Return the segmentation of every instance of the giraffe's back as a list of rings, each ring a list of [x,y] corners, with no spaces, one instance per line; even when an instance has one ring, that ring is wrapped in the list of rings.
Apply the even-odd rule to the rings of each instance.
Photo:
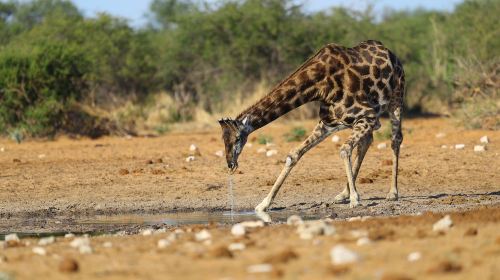
[[[380,42],[370,40],[361,43],[354,47],[348,48],[333,44],[329,44],[323,48],[319,57],[328,70],[325,79],[320,86],[320,117],[327,123],[351,126],[360,118],[376,118],[392,104],[401,104],[404,90],[404,74],[402,66],[397,57]]]

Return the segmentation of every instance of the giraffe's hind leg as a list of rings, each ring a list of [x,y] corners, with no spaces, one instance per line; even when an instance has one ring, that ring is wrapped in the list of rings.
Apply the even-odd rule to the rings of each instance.
[[[357,121],[353,128],[353,132],[345,144],[343,144],[341,148],[340,155],[344,162],[345,167],[349,186],[349,193],[350,207],[352,208],[358,206],[360,200],[359,195],[356,190],[354,176],[352,166],[351,157],[353,148],[359,144],[360,140],[368,136],[366,135],[371,135],[376,122],[376,118],[365,118]]]
[[[262,212],[268,209],[279,190],[285,180],[292,169],[303,155],[309,150],[318,144],[332,133],[341,129],[343,127],[330,127],[320,122],[315,128],[310,136],[298,147],[290,152],[286,159],[285,166],[274,184],[270,192],[266,197],[255,209],[258,212]]]
[[[369,133],[359,141],[359,143],[357,147],[356,156],[353,168],[353,181],[356,182],[357,176],[359,173],[360,168],[366,153],[373,141],[373,134]],[[345,203],[348,199],[350,194],[349,189],[349,183],[347,183],[346,186],[342,192],[338,194],[335,198],[335,203]]]
[[[398,200],[398,187],[397,183],[398,171],[398,164],[399,158],[400,146],[403,140],[402,130],[401,125],[401,105],[395,109],[389,111],[391,121],[392,129],[392,136],[391,147],[393,151],[393,160],[392,177],[390,189],[387,195],[386,199],[392,201]]]

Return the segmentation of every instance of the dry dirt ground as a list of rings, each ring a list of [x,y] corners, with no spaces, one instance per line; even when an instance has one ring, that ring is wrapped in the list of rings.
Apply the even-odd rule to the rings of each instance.
[[[347,204],[333,204],[333,198],[345,185],[345,171],[339,156],[339,145],[328,139],[306,154],[292,172],[272,206],[274,211],[330,217],[341,234],[307,242],[299,239],[294,229],[276,222],[249,235],[247,250],[229,255],[221,248],[233,241],[226,225],[212,226],[213,245],[205,245],[192,241],[193,233],[187,234],[177,244],[160,251],[155,245],[161,234],[148,237],[137,235],[121,237],[101,236],[91,238],[95,254],[82,255],[68,246],[69,240],[59,241],[47,248],[47,256],[37,256],[31,252],[36,240],[26,239],[31,245],[0,250],[0,270],[20,278],[64,278],[68,276],[58,270],[59,261],[67,257],[75,259],[81,268],[73,277],[78,279],[99,278],[200,278],[233,279],[266,277],[305,278],[314,279],[339,276],[356,279],[464,278],[495,279],[498,275],[500,244],[499,232],[500,192],[499,151],[500,131],[462,130],[445,118],[406,120],[403,126],[405,138],[400,160],[400,201],[387,203],[384,198],[389,188],[391,149],[377,149],[377,144],[390,141],[379,137],[369,150],[358,178],[358,184],[363,206],[351,210]],[[155,215],[175,211],[219,212],[230,208],[225,160],[213,154],[223,148],[219,130],[214,129],[201,132],[180,133],[173,132],[161,137],[144,138],[60,139],[56,141],[28,141],[18,145],[6,139],[0,140],[0,234],[15,232],[114,232],[118,230],[136,232],[146,225],[102,223],[102,218],[120,215]],[[240,158],[238,173],[233,175],[234,210],[250,210],[264,198],[280,171],[287,152],[299,143],[285,141],[284,135],[296,126],[303,126],[310,132],[315,122],[288,123],[276,122],[250,136],[251,147],[246,146]],[[348,233],[353,227],[371,232],[375,243],[357,249],[362,257],[361,263],[347,267],[334,267],[330,264],[329,251],[334,244],[342,243],[356,249],[355,240]],[[432,224],[440,218],[443,212],[454,212],[455,227],[442,235],[432,231]],[[256,151],[266,146],[258,144],[257,138],[262,135],[271,136],[278,154],[270,157]],[[247,273],[247,266],[264,262],[273,263],[273,272],[262,274]],[[190,144],[198,145],[201,153],[193,162],[186,162]],[[474,152],[473,148],[485,134],[490,140],[485,152]],[[348,223],[344,219],[353,216],[378,216],[365,222]],[[422,261],[409,263],[405,257],[414,250],[422,253]],[[342,143],[350,131],[338,133]],[[112,248],[103,248],[102,244],[108,240],[113,244]],[[456,144],[466,144],[462,150],[452,148]],[[297,255],[290,259],[279,255]]]

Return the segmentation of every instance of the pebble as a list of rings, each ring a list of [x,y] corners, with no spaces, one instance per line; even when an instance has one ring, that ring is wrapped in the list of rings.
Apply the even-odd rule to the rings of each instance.
[[[362,237],[358,239],[356,243],[359,246],[363,246],[371,244],[373,242],[367,237]]]
[[[438,133],[434,136],[437,138],[443,138],[447,135],[446,134],[441,132],[439,133]]]
[[[76,236],[72,233],[68,233],[64,235],[64,238],[72,238]]]
[[[104,248],[112,248],[112,243],[108,241],[106,242],[104,242],[103,245]]]
[[[347,219],[348,222],[359,221],[361,221],[362,217],[361,216],[357,216],[355,217],[351,217]]]
[[[355,238],[359,238],[366,237],[368,236],[368,232],[364,230],[351,230],[350,233],[351,236]]]
[[[55,238],[54,236],[50,236],[50,237],[41,238],[38,243],[38,245],[43,246],[45,246],[51,244],[55,242]]]
[[[83,245],[79,247],[78,248],[80,253],[83,254],[91,254],[93,251],[91,246],[89,245]]]
[[[267,157],[270,157],[275,155],[278,154],[278,151],[274,149],[267,151],[266,154]]]
[[[385,143],[380,143],[377,145],[377,149],[383,149],[387,148],[387,144]]]
[[[171,245],[171,242],[169,240],[165,239],[160,239],[157,244],[158,248],[161,249],[167,248],[167,247]]]
[[[257,152],[258,153],[266,153],[267,150],[264,148],[262,147],[258,149]]]
[[[447,149],[449,147],[446,145],[442,145],[441,148],[443,149]]]
[[[243,243],[231,243],[230,245],[229,243],[228,249],[231,251],[241,251],[245,249],[246,247],[247,246]]]
[[[246,234],[246,230],[244,226],[240,224],[236,224],[232,226],[231,230],[231,234],[235,236],[242,236]]]
[[[487,144],[489,143],[489,139],[488,136],[484,135],[486,136],[481,137],[480,139],[480,143]]]
[[[70,246],[74,248],[78,248],[82,246],[89,246],[90,244],[90,240],[87,238],[84,237],[80,238],[75,238],[72,242],[71,240]]]
[[[413,262],[417,261],[421,259],[421,253],[419,252],[413,252],[408,255],[407,259],[409,262]]]
[[[154,230],[152,229],[145,229],[141,231],[141,235],[144,236],[148,236],[152,235]]]
[[[20,240],[17,234],[13,233],[14,234],[10,234],[6,235],[4,240],[7,242],[10,241],[15,241],[19,242]]]
[[[59,271],[67,273],[72,273],[78,271],[79,267],[79,266],[76,260],[69,258],[65,258],[60,262],[59,267]]]
[[[480,145],[475,145],[474,148],[474,152],[484,152],[486,150],[485,147],[486,146]]]
[[[295,226],[299,225],[303,223],[303,221],[301,217],[297,215],[293,215],[289,217],[288,217],[287,221],[287,225],[294,226]]]
[[[33,253],[41,256],[45,256],[46,254],[46,250],[44,248],[40,247],[33,247],[32,251]]]
[[[198,241],[204,241],[209,240],[211,239],[211,235],[209,231],[205,229],[204,229],[199,232],[195,234],[195,240]]]
[[[221,150],[219,150],[215,152],[215,156],[219,157],[223,157],[224,156],[224,152]]]
[[[252,265],[247,268],[247,272],[250,273],[268,273],[272,271],[273,269],[272,265],[270,264],[255,264],[257,265]]]
[[[186,162],[191,162],[195,160],[195,157],[193,156],[189,156],[186,158]]]
[[[447,215],[441,219],[434,224],[433,227],[433,231],[444,231],[449,229],[453,224],[453,223],[449,215]]]
[[[338,135],[334,135],[332,138],[332,142],[337,143],[340,141],[340,137]]]
[[[0,147],[0,152],[5,152],[5,147]]]
[[[465,144],[457,144],[454,146],[456,150],[460,150],[465,148]]]
[[[349,249],[342,245],[336,245],[336,246],[332,248],[330,252],[331,260],[334,265],[341,265],[353,263],[360,261],[360,256],[355,252]]]
[[[332,226],[327,224],[325,221],[321,220],[314,220],[312,221],[306,221],[301,224],[298,225],[297,229],[297,233],[298,233],[300,238],[303,239],[311,239],[315,236],[322,235],[328,235],[326,236],[332,235],[336,232],[335,228]]]
[[[195,144],[191,144],[189,150],[191,154],[191,155],[200,156],[201,156],[201,153],[199,149]]]
[[[44,154],[39,154],[38,157],[40,159],[42,159],[46,157],[46,155]]]

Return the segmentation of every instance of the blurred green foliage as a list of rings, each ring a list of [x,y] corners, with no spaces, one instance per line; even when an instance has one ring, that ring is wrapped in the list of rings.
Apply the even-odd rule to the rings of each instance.
[[[464,104],[481,104],[486,102],[466,103],[471,90],[479,89],[496,103],[498,99],[498,68],[500,53],[500,29],[498,25],[500,0],[470,0],[459,4],[453,12],[421,11],[388,11],[382,16],[375,16],[370,7],[362,12],[338,7],[314,13],[308,13],[300,6],[289,0],[231,0],[206,3],[186,0],[154,0],[151,5],[148,27],[132,28],[127,21],[103,13],[93,18],[85,18],[72,2],[64,0],[0,1],[0,133],[20,129],[33,136],[53,135],[71,121],[69,113],[83,103],[95,107],[107,108],[121,97],[139,103],[145,101],[150,94],[162,91],[169,92],[177,105],[171,114],[179,121],[192,119],[193,108],[200,107],[211,113],[221,111],[235,98],[244,98],[252,93],[255,85],[263,81],[271,85],[279,81],[322,46],[331,42],[351,46],[365,39],[376,39],[381,41],[402,59],[407,75],[408,86],[406,103],[410,110],[440,111],[443,105],[447,108],[468,108]],[[493,73],[484,73],[494,81],[481,79],[468,79],[467,73],[482,73],[486,62]],[[473,106],[474,116],[484,111]],[[491,108],[483,114],[492,114]]]
[[[284,135],[285,140],[288,142],[298,142],[304,140],[306,136],[306,132],[305,128],[301,127],[293,127],[289,132]]]

